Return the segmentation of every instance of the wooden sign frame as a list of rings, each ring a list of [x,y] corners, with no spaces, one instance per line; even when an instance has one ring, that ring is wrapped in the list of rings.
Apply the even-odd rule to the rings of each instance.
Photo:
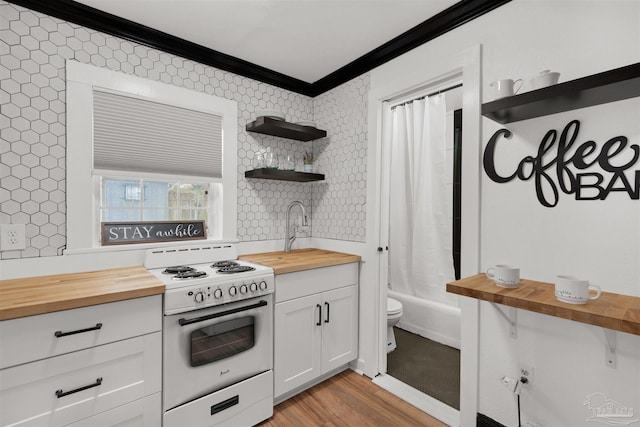
[[[129,244],[193,240],[202,240],[207,238],[205,220],[198,220],[196,221],[151,221],[129,222],[101,222],[101,244],[105,246]]]

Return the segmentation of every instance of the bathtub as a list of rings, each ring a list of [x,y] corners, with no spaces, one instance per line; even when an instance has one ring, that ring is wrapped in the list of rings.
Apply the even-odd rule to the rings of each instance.
[[[449,346],[460,349],[460,308],[438,302],[434,302],[413,296],[400,293],[392,290],[388,290],[388,296],[401,302],[403,306],[403,314],[397,326],[405,330]]]

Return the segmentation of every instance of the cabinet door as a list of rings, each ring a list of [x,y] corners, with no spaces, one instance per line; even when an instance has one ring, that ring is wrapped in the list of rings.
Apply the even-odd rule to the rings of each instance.
[[[322,370],[323,374],[347,363],[357,358],[358,334],[358,301],[357,286],[346,287],[323,293],[323,300],[322,304],[323,316],[322,345]]]
[[[275,398],[314,379],[321,374],[321,334],[322,328],[321,318],[321,296],[318,294],[291,300],[275,305],[274,342],[274,371],[275,383],[274,390]]]

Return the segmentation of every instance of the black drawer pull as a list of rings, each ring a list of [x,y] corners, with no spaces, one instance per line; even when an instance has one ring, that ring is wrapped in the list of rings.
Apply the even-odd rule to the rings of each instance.
[[[211,405],[210,411],[211,415],[213,415],[229,408],[239,403],[239,395],[238,395],[219,403],[212,406]]]
[[[61,388],[55,392],[57,398],[59,398],[75,393],[91,388],[99,386],[102,383],[103,379],[102,377],[98,378],[97,378],[95,383],[88,385],[72,390],[64,392]]]
[[[102,328],[102,323],[98,323],[93,327],[88,328],[67,332],[57,331],[53,334],[58,338],[60,337],[72,335],[91,331],[98,330]]]

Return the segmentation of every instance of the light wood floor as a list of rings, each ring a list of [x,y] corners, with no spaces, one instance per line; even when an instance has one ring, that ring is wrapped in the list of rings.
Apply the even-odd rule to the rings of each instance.
[[[328,427],[347,426],[351,427],[370,426],[391,426],[395,427],[408,426],[446,427],[446,425],[376,385],[367,377],[349,369],[283,402],[275,407],[273,417],[258,426],[265,427],[304,427],[319,426]]]

